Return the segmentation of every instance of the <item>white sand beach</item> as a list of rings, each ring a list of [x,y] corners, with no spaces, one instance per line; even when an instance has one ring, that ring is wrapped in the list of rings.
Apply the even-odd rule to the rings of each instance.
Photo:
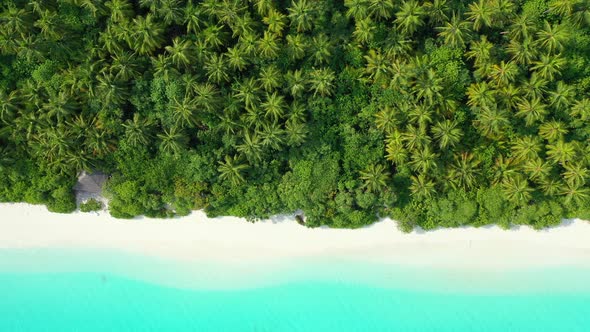
[[[126,253],[146,255],[175,260],[191,260],[221,262],[265,262],[304,257],[338,257],[416,266],[487,268],[534,266],[590,266],[590,223],[582,220],[565,221],[561,226],[539,232],[524,226],[508,231],[496,227],[445,229],[427,232],[415,231],[409,234],[400,233],[393,220],[383,220],[365,228],[353,230],[320,228],[310,229],[296,223],[295,218],[284,216],[253,223],[235,217],[207,218],[203,212],[197,211],[186,217],[166,220],[142,218],[131,220],[114,219],[105,211],[90,213],[56,214],[48,212],[45,207],[18,203],[2,203],[0,207],[0,249],[35,248],[68,248],[118,250]]]

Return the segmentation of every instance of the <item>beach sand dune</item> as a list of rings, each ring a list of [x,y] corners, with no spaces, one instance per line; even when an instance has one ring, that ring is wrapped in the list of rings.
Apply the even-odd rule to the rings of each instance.
[[[189,216],[173,219],[156,219],[142,218],[130,220],[113,219],[106,211],[95,213],[56,214],[48,212],[45,207],[20,203],[2,203],[0,207],[0,248],[14,249],[19,248],[69,248],[114,250],[175,260],[191,260],[219,262],[266,262],[304,257],[338,257],[388,263],[419,266],[486,268],[534,266],[590,266],[590,223],[580,220],[568,220],[561,226],[539,232],[525,226],[508,231],[496,227],[445,229],[426,232],[418,231],[406,234],[399,231],[394,221],[386,219],[364,228],[355,230],[322,228],[312,229],[299,225],[293,216],[281,216],[253,223],[234,217],[209,218],[201,211],[196,211]]]

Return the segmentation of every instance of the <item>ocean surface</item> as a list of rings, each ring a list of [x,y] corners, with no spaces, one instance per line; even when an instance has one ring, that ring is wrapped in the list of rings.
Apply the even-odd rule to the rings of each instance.
[[[406,267],[337,259],[301,260],[263,265],[250,265],[245,262],[229,266],[206,263],[182,263],[105,251],[87,251],[45,250],[0,250],[0,331],[326,331],[503,331],[590,331],[590,270],[573,267],[538,268],[503,271],[436,270],[425,267]]]

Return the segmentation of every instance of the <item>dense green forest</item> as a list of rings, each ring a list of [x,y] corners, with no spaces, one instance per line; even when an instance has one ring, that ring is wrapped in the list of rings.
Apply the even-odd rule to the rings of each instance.
[[[557,224],[563,217],[589,218],[590,114],[590,2],[585,0],[431,0],[106,0],[0,0],[0,200],[47,204],[51,211],[68,212],[77,208],[72,188],[80,170],[99,170],[112,175],[105,188],[111,214],[124,219],[139,215],[166,217],[203,209],[210,215],[235,215],[254,220],[275,214],[303,210],[307,226],[360,227],[387,215],[397,219],[402,230],[442,227],[529,224],[536,228]]]

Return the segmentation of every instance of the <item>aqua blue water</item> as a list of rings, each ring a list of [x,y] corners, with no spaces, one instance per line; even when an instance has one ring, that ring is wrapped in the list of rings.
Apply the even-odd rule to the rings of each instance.
[[[524,280],[537,281],[536,287],[524,290],[507,285],[463,291],[459,288],[439,289],[447,283],[442,276],[457,276],[438,272],[428,273],[424,269],[408,271],[402,267],[382,266],[361,264],[356,267],[373,274],[401,275],[403,283],[397,285],[394,277],[389,285],[340,276],[331,281],[327,267],[317,279],[311,274],[291,279],[281,275],[282,281],[250,288],[216,289],[176,287],[124,276],[121,269],[104,264],[104,256],[86,255],[80,272],[75,272],[75,264],[60,272],[53,269],[45,270],[39,266],[59,257],[72,260],[72,256],[62,255],[51,258],[14,251],[0,251],[0,331],[327,331],[550,331],[590,331],[590,290],[572,284],[588,279],[590,271],[575,268],[539,269],[532,271],[512,271],[513,275],[504,275],[505,280],[514,280],[517,285]],[[411,275],[416,273],[427,274],[415,277],[417,283],[431,283],[434,287],[417,287],[411,284]],[[129,266],[139,267],[132,256],[124,256],[119,263],[129,262]],[[36,268],[24,268],[27,259],[36,264]],[[14,262],[18,259],[22,263],[17,270]],[[149,258],[140,263],[149,265]],[[428,280],[428,274],[437,280]],[[349,266],[348,272],[356,269]],[[239,274],[232,277],[239,279]]]

